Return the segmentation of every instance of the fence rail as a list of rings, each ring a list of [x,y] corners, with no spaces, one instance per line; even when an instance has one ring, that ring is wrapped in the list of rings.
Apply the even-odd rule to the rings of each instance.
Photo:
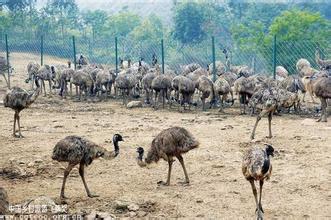
[[[271,44],[251,45],[249,49],[243,49],[239,46],[231,42],[221,42],[220,38],[214,37],[209,38],[198,44],[186,45],[182,45],[177,42],[170,39],[152,39],[138,42],[131,39],[122,37],[106,38],[94,40],[90,38],[69,36],[65,38],[54,38],[51,36],[43,36],[39,39],[22,39],[16,36],[6,36],[0,39],[0,56],[7,57],[9,63],[16,69],[20,69],[25,72],[27,63],[32,60],[42,64],[53,64],[55,58],[60,62],[68,60],[75,62],[76,57],[75,54],[83,54],[87,56],[90,62],[106,64],[117,69],[119,58],[136,61],[143,57],[146,62],[150,62],[153,54],[155,54],[160,62],[179,72],[181,65],[185,65],[194,62],[199,64],[204,67],[209,64],[219,61],[225,62],[225,57],[222,52],[225,47],[230,53],[230,61],[232,65],[248,65],[257,72],[261,72],[273,74],[276,66],[281,65],[285,67],[291,74],[296,73],[296,63],[298,59],[305,58],[316,68],[318,67],[315,61],[315,54],[316,48],[319,48],[321,57],[327,58],[331,57],[331,46],[330,42],[315,42],[302,40],[298,42],[288,41],[277,41],[276,36]],[[18,56],[11,56],[14,52],[26,57],[26,63],[22,62],[15,62]]]

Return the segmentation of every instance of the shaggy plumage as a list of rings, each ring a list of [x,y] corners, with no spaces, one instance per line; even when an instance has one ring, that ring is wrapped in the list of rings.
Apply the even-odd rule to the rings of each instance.
[[[271,124],[272,116],[275,111],[276,110],[279,103],[278,94],[276,88],[269,84],[266,84],[255,92],[251,98],[250,103],[250,105],[254,107],[255,108],[262,110],[261,111],[258,115],[251,135],[251,139],[254,139],[257,126],[259,122],[263,116],[268,115],[269,131],[269,135],[266,137],[270,138],[272,137],[271,126]]]
[[[54,69],[50,68],[52,67],[48,65],[44,65],[40,67],[36,75],[41,81],[41,91],[44,90],[44,95],[46,96],[45,80],[49,82],[49,92],[52,93],[52,80],[54,79],[55,75]]]
[[[202,105],[202,109],[205,110],[205,100],[210,97],[210,99],[211,105],[215,98],[215,94],[213,82],[206,76],[205,77],[204,75],[199,77],[196,84],[197,84],[197,89],[202,93],[201,96]]]
[[[40,70],[40,66],[36,61],[32,61],[28,63],[27,68],[28,75],[28,79],[26,79],[27,84],[30,80],[31,82],[31,89],[33,89],[34,85],[34,80],[37,75],[39,68]]]
[[[328,106],[327,99],[331,99],[331,78],[329,77],[321,76],[316,78],[313,78],[312,81],[312,88],[314,93],[321,101],[322,112],[320,117],[318,121],[327,122],[327,104]]]
[[[139,154],[137,162],[139,166],[143,167],[153,162],[158,162],[162,158],[169,163],[168,177],[166,185],[170,185],[170,181],[171,171],[173,161],[173,157],[177,158],[181,164],[183,168],[185,176],[185,183],[189,183],[189,179],[186,171],[183,158],[181,155],[199,146],[199,142],[193,137],[191,133],[184,128],[180,127],[171,127],[160,132],[153,140],[150,148],[145,159],[143,159],[144,149],[140,147],[136,150]]]
[[[186,76],[187,75],[192,72],[200,68],[201,68],[200,64],[196,63],[190,63],[192,64],[184,65],[182,68],[182,75]]]
[[[136,74],[133,74],[130,69],[128,69],[123,71],[116,77],[115,82],[115,87],[121,91],[122,92],[123,100],[123,104],[126,104],[131,91],[132,91],[133,89],[135,94],[135,90],[139,83],[139,80]]]
[[[191,79],[195,84],[196,88],[198,88],[198,80],[201,76],[205,76],[208,77],[208,71],[202,68],[199,68],[195,70],[194,71],[189,73],[188,75],[187,73],[187,78]]]
[[[233,101],[233,94],[230,86],[227,80],[222,75],[215,81],[214,86],[215,95],[220,99],[220,107],[219,111],[223,111],[223,104],[225,100],[226,100],[229,93],[231,93],[232,99],[232,103]]]
[[[40,93],[40,89],[38,81],[36,77],[35,82],[37,87],[36,88],[33,92],[29,92],[23,89],[18,87],[14,87],[6,93],[6,94],[3,101],[4,105],[4,107],[8,107],[14,110],[15,112],[14,117],[13,136],[18,137],[23,137],[21,133],[20,126],[20,118],[19,113],[24,109],[29,107],[36,100]],[[17,121],[19,133],[17,136],[16,132],[16,121]]]
[[[156,71],[149,71],[142,79],[142,86],[146,93],[146,97],[145,102],[148,104],[150,104],[150,97],[154,97],[153,96],[152,81],[157,75]]]
[[[242,171],[245,178],[250,182],[255,200],[258,219],[263,219],[262,215],[263,211],[261,200],[262,198],[262,189],[265,178],[267,180],[271,177],[272,167],[270,160],[270,156],[274,156],[274,150],[271,145],[265,144],[267,145],[263,148],[255,146],[247,150],[243,157],[242,167]],[[254,181],[259,181],[260,185],[260,196],[258,202],[257,196],[257,192]]]
[[[68,162],[68,166],[64,173],[64,177],[60,195],[61,199],[65,199],[64,191],[66,180],[72,168],[79,164],[79,172],[81,177],[88,196],[93,197],[96,195],[91,194],[89,190],[85,181],[84,174],[84,167],[90,165],[93,161],[95,159],[102,157],[109,160],[115,158],[119,153],[119,149],[118,142],[123,140],[121,135],[115,134],[113,137],[114,151],[111,152],[89,140],[85,138],[77,136],[68,136],[58,142],[54,147],[52,155],[52,159],[61,162]]]
[[[81,100],[82,91],[84,91],[85,97],[86,98],[88,93],[90,92],[93,86],[93,81],[88,71],[84,68],[82,69],[76,70],[71,76],[70,82],[76,86],[76,96],[78,93],[78,87],[79,89],[79,100]]]
[[[184,105],[184,111],[185,109],[185,104],[188,104],[190,108],[190,106],[192,101],[192,97],[195,91],[196,86],[194,82],[190,79],[186,77],[181,77],[178,83],[178,91],[181,96],[181,98],[180,105]]]
[[[265,80],[265,77],[260,75],[252,75],[254,76],[246,77],[241,77],[237,79],[234,83],[234,90],[236,94],[238,94],[239,97],[238,98],[240,102],[240,109],[241,113],[245,114],[246,105],[251,97],[255,91],[257,86]],[[243,111],[242,108],[242,104],[243,106]]]
[[[331,59],[327,60],[324,60],[320,58],[320,54],[318,48],[315,53],[315,60],[316,62],[322,70],[324,69],[326,70],[331,69]]]
[[[152,85],[151,86],[152,88],[155,92],[154,108],[157,108],[158,102],[158,96],[160,92],[162,96],[163,109],[165,104],[165,99],[166,97],[169,101],[168,92],[170,89],[171,91],[171,85],[172,79],[175,77],[171,74],[159,74],[161,75],[157,75],[152,81]]]
[[[111,94],[112,83],[113,84],[115,80],[115,74],[112,72],[108,70],[102,70],[98,72],[96,76],[95,87],[95,93],[100,92],[102,91],[102,87],[106,88],[105,89],[105,95],[107,96],[108,93]]]
[[[289,75],[288,71],[282,66],[276,66],[276,79],[281,81],[282,80],[288,77]]]

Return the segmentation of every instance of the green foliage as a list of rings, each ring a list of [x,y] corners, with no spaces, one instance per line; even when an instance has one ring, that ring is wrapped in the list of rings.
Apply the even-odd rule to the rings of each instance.
[[[258,22],[252,22],[245,25],[243,24],[239,24],[233,25],[231,29],[232,35],[232,36],[236,42],[236,43],[242,51],[253,51],[258,48],[255,47],[262,42],[263,42],[264,36],[265,36],[263,31],[264,27],[263,23],[256,21]]]
[[[21,11],[25,9],[26,9],[26,8],[32,1],[31,2],[28,0],[8,0],[5,4],[7,8],[11,11],[15,12],[17,11]]]
[[[189,2],[187,3],[179,4],[174,13],[174,29],[173,34],[174,38],[180,41],[181,43],[186,44],[201,42],[205,38],[206,34],[202,27],[205,22],[206,18],[204,11],[202,9],[201,4],[193,2]]]
[[[104,32],[106,29],[105,21],[108,19],[108,15],[105,11],[101,10],[90,11],[90,10],[82,14],[83,19],[85,24],[86,25],[91,28],[93,39],[95,39],[96,35],[98,35]]]
[[[110,37],[118,36],[119,37],[123,36],[127,36],[131,31],[141,23],[141,19],[138,15],[128,12],[124,12],[117,14],[109,17],[109,18],[106,25],[107,30],[107,35]]]
[[[326,40],[326,38],[330,37],[331,31],[330,21],[329,21],[322,17],[320,13],[313,13],[308,11],[290,10],[291,11],[286,11],[276,18],[274,20],[269,29],[269,37],[272,36],[277,35],[279,40],[289,40],[294,41],[303,40],[316,40],[314,41],[322,40]]]

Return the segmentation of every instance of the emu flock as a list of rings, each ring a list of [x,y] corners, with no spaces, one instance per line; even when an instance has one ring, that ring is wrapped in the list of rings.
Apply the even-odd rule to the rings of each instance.
[[[16,86],[8,91],[4,99],[4,106],[15,110],[13,132],[14,137],[23,137],[20,131],[20,120],[19,113],[33,103],[42,92],[47,95],[45,81],[48,81],[50,95],[56,89],[61,97],[73,96],[72,86],[75,85],[76,95],[80,99],[89,97],[104,99],[111,97],[122,97],[124,105],[130,100],[143,97],[145,105],[158,109],[160,100],[163,108],[177,106],[181,112],[193,106],[197,108],[201,107],[203,111],[209,108],[218,108],[220,112],[224,112],[225,107],[232,106],[237,99],[240,106],[240,113],[245,114],[249,110],[250,114],[256,114],[257,118],[251,134],[251,139],[254,139],[256,127],[263,116],[268,116],[269,128],[268,138],[272,138],[271,123],[273,114],[285,110],[289,111],[293,107],[295,112],[299,111],[307,92],[315,103],[314,96],[321,100],[321,115],[318,121],[327,122],[327,102],[331,97],[331,60],[321,60],[317,49],[316,59],[319,69],[314,69],[306,59],[299,59],[296,65],[297,73],[290,75],[284,67],[280,66],[276,67],[276,80],[264,74],[257,74],[247,65],[236,66],[231,64],[228,58],[228,50],[223,50],[227,62],[217,61],[215,68],[210,63],[205,69],[197,63],[193,63],[183,66],[179,74],[166,65],[163,75],[155,54],[150,65],[142,59],[134,63],[129,60],[120,60],[120,67],[118,71],[100,64],[90,64],[85,56],[81,55],[77,56],[77,70],[73,69],[70,61],[65,65],[45,65],[41,66],[35,62],[30,62],[27,66],[28,77],[26,82],[31,81],[32,93]],[[68,162],[68,166],[65,171],[60,195],[61,199],[66,199],[64,192],[66,180],[72,168],[79,164],[79,173],[88,196],[93,197],[97,196],[89,191],[84,175],[84,167],[90,165],[94,159],[102,157],[106,159],[114,159],[119,153],[119,142],[124,140],[120,134],[113,135],[114,151],[109,151],[95,143],[80,136],[68,136],[58,142],[53,149],[52,159],[62,162]],[[146,156],[142,147],[137,147],[137,164],[143,168],[154,162],[158,162],[161,158],[169,163],[167,181],[158,183],[166,186],[170,185],[171,170],[175,157],[179,161],[183,169],[185,177],[184,184],[189,184],[189,179],[182,155],[187,152],[199,146],[199,142],[189,131],[181,127],[171,127],[160,132],[153,140]],[[263,219],[263,211],[261,202],[263,182],[270,178],[272,169],[270,158],[274,154],[274,149],[269,143],[261,146],[255,145],[246,151],[243,157],[242,170],[244,177],[250,182],[255,200],[258,219]],[[260,187],[260,194],[258,199],[254,181],[259,181]],[[213,80],[212,70],[216,69],[216,81]],[[18,126],[18,134],[16,130],[16,122]],[[236,99],[234,95],[239,95]]]

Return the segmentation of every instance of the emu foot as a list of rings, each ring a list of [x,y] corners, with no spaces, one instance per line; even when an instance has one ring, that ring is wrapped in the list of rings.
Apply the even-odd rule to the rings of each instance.
[[[162,181],[159,181],[158,180],[157,185],[162,186],[169,186],[170,184],[170,183]]]
[[[99,197],[99,195],[91,193],[90,194],[89,192],[88,197],[91,198]]]
[[[188,181],[180,181],[177,183],[183,186],[189,186],[190,184],[190,182]]]
[[[63,200],[70,199],[67,197],[63,194],[64,195],[60,195],[60,199]]]
[[[16,138],[24,138],[24,136],[22,134],[18,133],[19,134],[16,133],[12,135]]]
[[[268,135],[268,136],[265,137],[269,139],[273,137],[272,135]]]

